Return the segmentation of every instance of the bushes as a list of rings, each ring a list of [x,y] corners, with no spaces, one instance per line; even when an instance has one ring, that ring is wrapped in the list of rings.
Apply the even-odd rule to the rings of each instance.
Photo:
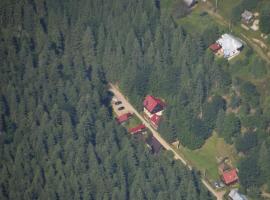
[[[261,182],[259,178],[260,176],[260,170],[257,164],[257,159],[253,156],[249,156],[249,157],[242,159],[239,163],[239,177],[241,185],[245,188],[254,187],[254,186],[258,186],[260,182]]]
[[[233,142],[233,138],[239,135],[240,133],[241,127],[241,123],[239,118],[234,115],[236,114],[231,113],[227,115],[226,115],[224,119],[224,123],[222,127],[221,132],[219,134],[224,138],[227,143],[231,143]]]
[[[248,103],[252,106],[254,107],[258,107],[259,106],[260,96],[259,92],[257,90],[256,86],[251,83],[246,81],[247,82],[243,82],[240,87],[240,91],[242,98],[243,96],[244,101]]]

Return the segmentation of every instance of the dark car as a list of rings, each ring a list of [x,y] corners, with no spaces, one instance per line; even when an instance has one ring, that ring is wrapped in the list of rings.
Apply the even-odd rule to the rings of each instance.
[[[122,106],[118,108],[119,111],[124,109],[124,107]]]
[[[116,103],[115,101],[115,105],[119,105],[123,103],[121,101],[117,101]]]

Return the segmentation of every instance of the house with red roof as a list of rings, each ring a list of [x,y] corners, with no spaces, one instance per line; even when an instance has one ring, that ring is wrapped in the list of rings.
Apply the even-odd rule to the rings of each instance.
[[[143,124],[141,124],[137,126],[129,129],[129,133],[133,134],[137,134],[142,132],[142,131],[146,130],[146,126]]]
[[[222,177],[223,182],[227,185],[230,185],[238,181],[239,177],[238,179],[237,169],[233,168],[235,169],[228,170],[223,172]]]
[[[222,48],[221,45],[218,44],[218,43],[214,43],[209,46],[209,47],[212,52],[216,54],[217,52],[218,54],[218,51]]]
[[[132,115],[131,113],[126,113],[122,115],[121,115],[116,118],[117,122],[120,124],[129,120]]]
[[[161,119],[162,114],[166,105],[165,104],[162,100],[154,97],[155,96],[147,95],[143,103],[144,107],[144,116],[150,123],[155,129],[157,129]]]

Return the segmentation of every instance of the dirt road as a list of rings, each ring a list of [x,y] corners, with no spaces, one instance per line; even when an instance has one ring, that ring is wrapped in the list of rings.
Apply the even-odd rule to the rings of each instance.
[[[112,84],[110,84],[110,91],[114,93],[115,97],[120,101],[122,101],[122,104],[125,108],[127,110],[130,112],[134,113],[142,122],[152,133],[153,135],[160,143],[166,150],[170,150],[174,154],[174,158],[177,160],[179,160],[191,170],[192,170],[192,166],[188,165],[187,161],[172,148],[169,143],[166,142],[157,131],[152,128],[152,127],[142,116],[129,102],[126,98],[120,91],[118,87]],[[225,193],[226,192],[218,192],[213,189],[203,178],[202,181],[202,182],[206,187],[217,199],[218,200],[222,200]]]
[[[201,180],[202,182],[205,186],[217,199],[218,200],[223,200],[224,194],[225,196],[226,191],[219,191],[219,192],[213,189],[212,187],[206,180],[202,179]]]
[[[262,192],[262,196],[267,199],[270,199],[270,193]]]

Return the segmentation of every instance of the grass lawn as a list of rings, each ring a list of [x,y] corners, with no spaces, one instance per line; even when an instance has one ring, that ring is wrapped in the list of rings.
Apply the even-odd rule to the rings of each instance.
[[[136,115],[134,115],[126,122],[125,122],[124,126],[128,129],[133,128],[138,125],[142,123]]]
[[[211,16],[210,16],[200,8],[200,4],[198,4],[196,8],[188,15],[185,17],[181,18],[177,20],[177,23],[181,25],[190,32],[192,33],[197,32],[202,32],[207,28],[212,25],[216,25],[222,28],[221,26],[212,19],[211,20]],[[207,27],[206,25],[207,23]]]
[[[223,139],[218,137],[216,133],[214,133],[213,136],[208,139],[202,148],[193,151],[181,146],[178,151],[187,159],[192,165],[194,167],[199,170],[203,173],[206,172],[206,175],[208,179],[212,180],[216,180],[219,178],[218,171],[218,166],[217,159],[215,158],[222,157],[229,157],[229,158],[232,162],[234,165],[236,163],[237,157],[236,151],[232,145],[227,145]]]

